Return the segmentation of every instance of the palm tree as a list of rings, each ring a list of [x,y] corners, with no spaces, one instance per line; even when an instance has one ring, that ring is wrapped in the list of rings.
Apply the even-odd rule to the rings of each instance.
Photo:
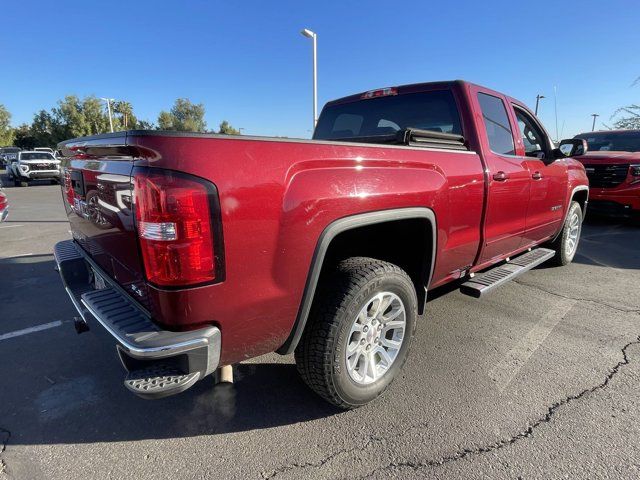
[[[133,115],[133,108],[130,102],[124,101],[116,101],[113,105],[114,112],[121,115],[122,122],[124,129],[128,129],[130,122],[131,124],[135,123],[135,118]]]

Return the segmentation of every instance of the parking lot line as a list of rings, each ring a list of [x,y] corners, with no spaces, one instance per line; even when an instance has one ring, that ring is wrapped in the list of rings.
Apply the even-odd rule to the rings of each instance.
[[[4,225],[0,226],[0,229],[5,229],[9,228],[22,227],[26,225],[18,224],[20,225]]]
[[[516,346],[509,351],[503,358],[489,373],[489,377],[496,382],[496,386],[501,393],[508,386],[517,374],[548,336],[554,328],[567,314],[578,301],[570,299],[563,299],[553,306]]]
[[[36,332],[53,328],[63,325],[63,321],[55,321],[49,323],[43,324],[28,328],[15,331],[0,335],[0,341],[6,340],[12,338],[21,336]]]

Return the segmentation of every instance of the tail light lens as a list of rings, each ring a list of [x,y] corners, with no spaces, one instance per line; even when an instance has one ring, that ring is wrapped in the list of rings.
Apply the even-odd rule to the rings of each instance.
[[[134,188],[135,210],[138,233],[146,274],[148,281],[159,286],[185,286],[216,281],[216,257],[210,195],[212,185],[202,180],[174,172],[146,170],[134,175]]]

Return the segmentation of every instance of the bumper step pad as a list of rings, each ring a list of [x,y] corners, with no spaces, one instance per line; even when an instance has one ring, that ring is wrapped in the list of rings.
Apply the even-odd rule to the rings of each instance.
[[[124,384],[127,389],[139,396],[146,399],[157,399],[176,394],[186,390],[196,382],[200,376],[199,372],[185,374],[175,367],[171,365],[162,363],[154,363],[145,368],[131,372],[125,377]]]
[[[482,297],[499,286],[515,278],[538,265],[552,258],[555,254],[554,250],[543,248],[538,248],[514,258],[510,261],[493,268],[483,273],[464,283],[460,288],[461,293],[477,298]]]

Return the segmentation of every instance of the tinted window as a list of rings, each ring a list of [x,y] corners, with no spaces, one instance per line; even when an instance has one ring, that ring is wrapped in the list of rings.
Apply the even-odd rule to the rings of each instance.
[[[415,128],[447,133],[462,134],[458,111],[452,92],[447,90],[395,95],[360,100],[354,102],[332,105],[324,108],[318,122],[314,135],[314,139],[343,139],[357,137],[367,137],[394,134],[398,131],[407,128]]]
[[[513,137],[505,106],[501,99],[487,94],[479,93],[478,98],[480,104],[490,146],[493,152],[501,154],[514,155],[515,153]]]
[[[20,159],[23,160],[53,160],[53,156],[51,154],[47,153],[43,153],[37,152],[39,153],[23,153],[20,155]]]
[[[525,155],[528,156],[540,158],[544,158],[547,143],[545,135],[532,118],[525,112],[517,108],[514,108],[525,150]]]
[[[601,132],[577,135],[576,138],[581,138],[586,140],[588,145],[588,151],[622,151],[635,152],[640,151],[640,131],[629,131],[625,132]]]

